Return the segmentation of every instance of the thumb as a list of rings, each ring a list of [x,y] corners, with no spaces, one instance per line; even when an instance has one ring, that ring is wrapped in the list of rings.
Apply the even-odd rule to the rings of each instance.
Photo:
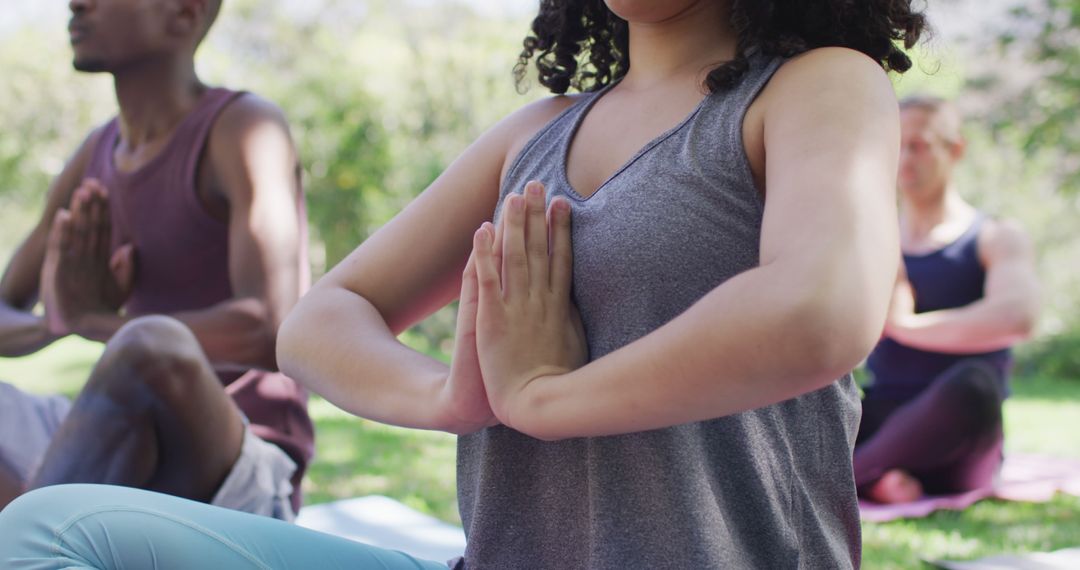
[[[126,243],[117,248],[113,253],[110,259],[109,266],[112,273],[121,291],[126,292],[130,291],[133,283],[135,267],[135,249],[132,244]]]

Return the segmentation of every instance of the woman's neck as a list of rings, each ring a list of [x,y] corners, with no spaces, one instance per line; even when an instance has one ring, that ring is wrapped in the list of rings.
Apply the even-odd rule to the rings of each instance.
[[[735,58],[737,38],[730,24],[730,13],[727,3],[705,0],[693,4],[681,12],[661,21],[653,22],[629,22],[629,54],[631,63],[628,73],[621,83],[622,88],[631,90],[648,89],[658,84],[686,78],[693,78],[700,82],[710,68]]]

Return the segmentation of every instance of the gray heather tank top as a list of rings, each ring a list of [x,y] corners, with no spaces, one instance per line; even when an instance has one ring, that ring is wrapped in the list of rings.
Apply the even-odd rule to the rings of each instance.
[[[860,410],[856,388],[849,374],[824,389],[771,406],[716,419],[627,435],[542,442],[500,425],[458,439],[459,505],[468,540],[465,561],[468,568],[618,569],[633,568],[833,569],[859,566],[860,532],[851,456]],[[600,93],[584,96],[539,132],[520,153],[504,180],[500,202],[534,178],[545,183],[550,196],[567,196],[573,207],[574,295],[584,321],[591,358],[596,359],[659,328],[729,278],[758,265],[763,202],[754,185],[742,141],[742,122],[746,109],[782,62],[755,54],[750,70],[736,88],[707,97],[683,122],[649,143],[586,200],[568,184],[564,165],[571,138]],[[717,314],[717,327],[741,327]]]

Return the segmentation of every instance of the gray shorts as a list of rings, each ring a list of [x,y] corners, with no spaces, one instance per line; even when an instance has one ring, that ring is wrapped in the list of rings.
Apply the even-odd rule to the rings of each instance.
[[[295,517],[290,500],[293,489],[290,480],[297,467],[289,456],[278,447],[259,438],[246,426],[240,455],[226,479],[213,498],[211,504],[232,509],[292,521]],[[71,408],[71,402],[63,396],[42,396],[26,393],[7,383],[0,382],[0,463],[25,482],[29,480],[42,460],[52,438]]]

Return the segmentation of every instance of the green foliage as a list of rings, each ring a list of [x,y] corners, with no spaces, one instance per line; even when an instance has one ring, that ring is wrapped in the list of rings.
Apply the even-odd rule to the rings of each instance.
[[[0,37],[0,64],[4,77],[4,89],[0,89],[0,177],[0,253],[4,253],[22,238],[36,220],[43,205],[48,185],[93,126],[103,121],[113,98],[106,77],[76,76],[70,69],[70,54],[61,24],[56,30],[20,29]],[[42,65],[41,61],[50,61],[50,65]]]
[[[1011,10],[1012,22],[997,34],[998,44],[1005,57],[1004,67],[981,78],[977,85],[983,88],[996,88],[1007,82],[1008,76],[1022,65],[1021,73],[1032,77],[1025,87],[1005,104],[995,116],[999,128],[1020,128],[1024,133],[1024,149],[1032,153],[1051,150],[1062,157],[1055,170],[1061,181],[1061,189],[1075,195],[1080,188],[1080,0],[1038,0],[1021,5]]]
[[[1066,379],[1080,383],[1080,328],[1072,328],[1061,333],[1044,337],[1031,344],[1020,353],[1018,360],[1018,368],[1026,375],[1039,375]]]
[[[529,100],[516,94],[510,73],[525,23],[486,19],[453,2],[419,6],[411,2],[371,1],[358,3],[324,0],[302,9],[280,0],[229,2],[200,57],[200,68],[209,80],[248,87],[279,103],[290,120],[304,164],[315,248],[311,254],[317,275],[333,265],[391,217],[437,177],[456,156],[487,127]]]

